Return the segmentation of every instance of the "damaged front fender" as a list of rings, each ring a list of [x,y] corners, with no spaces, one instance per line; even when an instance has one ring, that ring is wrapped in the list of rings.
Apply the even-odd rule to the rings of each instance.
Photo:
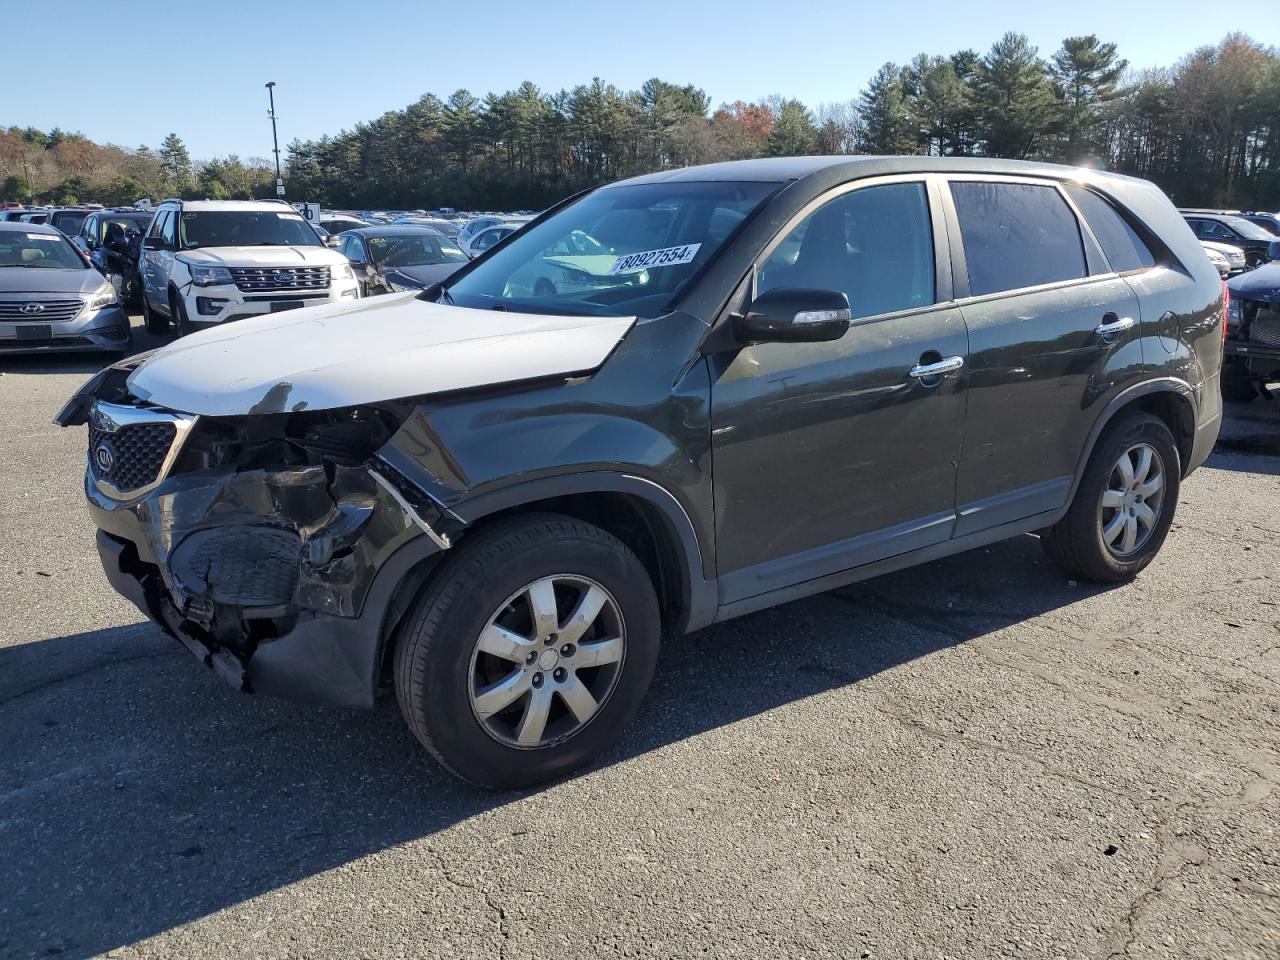
[[[89,467],[85,489],[96,523],[111,540],[102,556],[115,587],[237,685],[285,697],[355,705],[371,703],[376,692],[378,655],[388,614],[386,598],[370,601],[376,583],[386,574],[381,591],[388,596],[404,575],[405,556],[420,562],[447,549],[460,522],[422,496],[402,492],[403,482],[388,465],[373,461],[349,466],[327,463],[289,468],[241,470],[226,468],[181,473],[167,478],[145,497],[123,502],[100,490]]]

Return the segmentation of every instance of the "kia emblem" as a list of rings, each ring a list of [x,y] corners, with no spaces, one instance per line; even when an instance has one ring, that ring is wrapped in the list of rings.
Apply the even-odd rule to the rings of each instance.
[[[115,463],[115,453],[113,448],[108,441],[102,441],[96,447],[94,451],[94,460],[96,465],[103,474],[109,474]]]

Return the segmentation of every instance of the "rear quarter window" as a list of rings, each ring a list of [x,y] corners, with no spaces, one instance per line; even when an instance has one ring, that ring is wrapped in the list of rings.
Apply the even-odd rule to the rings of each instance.
[[[1157,260],[1151,251],[1130,225],[1108,201],[1093,191],[1076,185],[1067,185],[1066,190],[1083,215],[1101,246],[1113,270],[1120,273],[1152,267]]]
[[[951,182],[950,187],[957,212],[966,259],[971,297],[1086,277],[1087,273],[1080,227],[1072,210],[1055,187],[1044,185],[997,182]]]

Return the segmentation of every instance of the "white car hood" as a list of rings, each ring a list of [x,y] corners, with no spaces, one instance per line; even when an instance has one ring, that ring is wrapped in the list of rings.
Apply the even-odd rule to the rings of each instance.
[[[416,299],[415,293],[398,293],[345,304],[336,303],[237,321],[187,336],[150,355],[127,379],[133,396],[173,410],[199,415],[224,416],[338,408],[384,400],[561,375],[590,373],[599,367],[632,326],[635,318],[536,315],[446,306]]]
[[[234,246],[202,248],[179,251],[180,259],[203,264],[243,267],[288,267],[309,265],[313,266],[332,265],[347,262],[346,258],[334,250],[321,246]]]

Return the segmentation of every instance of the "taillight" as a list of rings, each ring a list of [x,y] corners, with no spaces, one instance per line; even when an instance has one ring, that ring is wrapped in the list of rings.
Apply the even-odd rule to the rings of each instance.
[[[1229,312],[1230,300],[1230,290],[1226,281],[1222,281],[1222,334],[1225,341],[1227,334],[1227,324]]]

